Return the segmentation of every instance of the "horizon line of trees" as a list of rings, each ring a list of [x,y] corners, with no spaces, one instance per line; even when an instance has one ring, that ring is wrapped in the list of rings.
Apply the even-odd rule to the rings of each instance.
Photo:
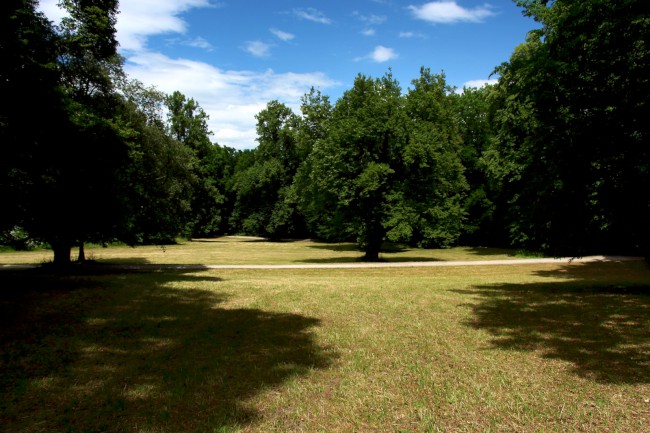
[[[424,66],[405,93],[389,70],[381,77],[357,76],[352,87],[334,102],[313,88],[301,100],[300,114],[274,99],[257,116],[257,148],[239,151],[211,141],[206,114],[195,100],[175,91],[170,96],[125,76],[114,35],[118,1],[62,0],[69,15],[57,28],[36,11],[36,0],[9,0],[3,4],[0,79],[0,137],[3,147],[0,187],[6,211],[0,214],[0,243],[20,248],[37,242],[51,245],[56,264],[68,264],[72,247],[88,242],[169,243],[180,237],[191,238],[240,233],[277,239],[313,237],[329,241],[356,241],[368,260],[377,260],[384,241],[423,247],[446,247],[456,245],[509,246],[560,256],[610,253],[647,255],[650,244],[650,171],[648,147],[650,76],[650,15],[642,0],[545,1],[519,0],[515,2],[542,27],[530,32],[526,42],[515,48],[510,60],[495,68],[499,83],[458,93],[446,83],[444,73],[435,74]]]

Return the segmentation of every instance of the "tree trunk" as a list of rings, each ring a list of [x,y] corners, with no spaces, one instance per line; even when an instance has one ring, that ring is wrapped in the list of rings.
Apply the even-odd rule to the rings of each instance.
[[[85,257],[85,252],[84,243],[82,240],[79,245],[78,259],[76,260],[80,263],[84,263],[86,258]]]
[[[71,253],[72,243],[64,241],[58,241],[51,244],[53,250],[54,256],[54,262],[55,267],[59,268],[63,268],[68,266],[72,263],[70,257]]]
[[[370,248],[370,246],[368,246],[365,252],[364,261],[368,261],[373,262],[379,261],[379,255],[380,249],[378,248]]]
[[[365,252],[364,261],[379,261],[379,254],[381,250],[381,246],[384,234],[383,233],[383,228],[380,222],[374,221],[369,224],[368,229],[366,236],[364,248]]]

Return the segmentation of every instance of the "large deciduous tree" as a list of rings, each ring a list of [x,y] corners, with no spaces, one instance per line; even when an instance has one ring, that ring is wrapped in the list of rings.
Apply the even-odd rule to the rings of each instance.
[[[314,203],[309,210],[316,213],[310,219],[319,223],[317,229],[319,235],[336,239],[355,237],[359,245],[365,252],[367,260],[377,260],[386,232],[385,223],[394,172],[390,162],[396,157],[397,150],[404,145],[406,138],[403,117],[403,102],[399,85],[389,73],[381,78],[375,79],[361,75],[357,76],[351,89],[345,92],[335,105],[326,136],[315,144],[311,156],[311,186]]]
[[[496,115],[499,129],[495,146],[485,155],[494,177],[501,180],[510,201],[510,229],[513,243],[556,254],[582,255],[588,253],[647,253],[650,245],[650,190],[644,186],[650,182],[649,145],[650,112],[647,97],[650,92],[650,61],[650,10],[645,0],[616,1],[612,0],[553,1],[530,0],[516,2],[531,16],[541,24],[541,28],[530,32],[526,43],[516,49],[509,62],[497,68],[500,78],[498,88],[499,109]]]
[[[0,236],[7,239],[16,226],[23,226],[32,213],[33,202],[39,200],[35,195],[35,185],[45,169],[47,158],[34,157],[54,146],[51,137],[61,134],[68,122],[63,96],[60,90],[60,75],[56,64],[58,53],[58,39],[50,23],[41,13],[36,13],[36,0],[7,0],[0,4],[0,92],[0,143],[2,155],[0,159],[0,192],[3,202],[3,210],[0,214]]]
[[[60,2],[69,14],[56,29],[40,14],[35,12],[36,3],[28,0],[12,0],[2,4],[2,26],[0,84],[3,96],[0,111],[0,135],[3,151],[0,191],[8,206],[0,218],[0,229],[4,232],[16,226],[31,239],[48,243],[54,251],[54,264],[68,265],[72,246],[87,241],[105,242],[117,239],[133,243],[170,236],[177,232],[187,207],[184,198],[190,179],[188,164],[191,154],[168,135],[157,113],[161,102],[160,94],[137,85],[117,87],[117,83],[126,83],[115,38],[117,1],[67,0]]]
[[[424,246],[447,245],[458,237],[462,219],[461,194],[466,185],[457,153],[460,140],[443,75],[437,77],[423,68],[420,79],[413,81],[414,87],[405,98],[398,83],[389,72],[377,80],[359,74],[352,86],[335,105],[325,136],[315,144],[310,159],[310,206],[306,207],[320,235],[332,239],[355,237],[367,260],[378,260],[383,240],[401,241]]]
[[[398,200],[394,200],[397,206],[391,217],[389,239],[405,241],[423,247],[446,247],[452,245],[458,238],[461,232],[465,216],[464,199],[467,187],[462,161],[460,156],[462,140],[458,117],[454,109],[453,90],[446,83],[444,74],[432,74],[429,69],[422,68],[420,77],[412,81],[413,87],[406,96],[406,115],[408,119],[408,140],[395,164],[399,168],[397,182]]]
[[[15,224],[25,228],[33,238],[49,243],[54,251],[54,263],[61,264],[69,263],[71,246],[89,239],[98,239],[110,236],[122,214],[121,202],[114,192],[119,170],[127,162],[128,154],[124,139],[124,128],[111,118],[116,101],[112,80],[121,73],[121,61],[117,54],[114,28],[117,2],[100,2],[68,0],[61,3],[69,13],[56,32],[47,20],[35,12],[35,2],[9,2],[7,36],[3,46],[9,51],[3,61],[8,60],[3,85],[11,86],[6,95],[10,101],[19,99],[11,97],[24,92],[20,97],[29,102],[33,111],[29,113],[21,102],[15,105],[20,109],[7,118],[8,145],[13,147],[22,142],[28,142],[28,146],[8,158],[11,196],[18,199],[13,213]],[[37,93],[32,101],[29,96],[33,92]]]

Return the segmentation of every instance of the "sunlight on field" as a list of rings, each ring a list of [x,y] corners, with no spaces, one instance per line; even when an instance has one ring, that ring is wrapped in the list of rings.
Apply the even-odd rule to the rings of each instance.
[[[237,237],[223,237],[212,239],[199,239],[181,242],[175,245],[130,247],[126,246],[109,246],[105,248],[94,245],[86,246],[86,258],[106,263],[155,264],[263,264],[337,263],[356,262],[362,258],[363,254],[353,243],[326,243],[309,240],[300,240],[281,242],[272,242],[259,238]],[[433,261],[515,259],[515,250],[473,247],[461,247],[446,249],[423,249],[390,247],[379,256],[384,261]],[[44,263],[52,260],[52,252],[45,250],[24,252],[0,252],[0,264],[11,264]],[[77,254],[77,250],[73,249],[72,254],[73,260]]]

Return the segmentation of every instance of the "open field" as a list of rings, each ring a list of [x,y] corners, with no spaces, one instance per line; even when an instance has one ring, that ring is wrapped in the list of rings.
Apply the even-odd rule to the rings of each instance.
[[[106,249],[99,246],[86,246],[86,258],[106,263],[139,264],[252,264],[347,263],[359,261],[363,255],[352,243],[327,243],[305,240],[282,242],[271,242],[258,238],[234,237],[223,237],[214,239],[199,239],[192,241],[180,242],[176,245],[131,247],[125,246],[110,246]],[[428,249],[394,248],[381,254],[381,259],[387,261],[440,261],[502,259],[514,259],[519,258],[513,250],[490,248],[461,247],[448,249]],[[52,252],[48,250],[39,250],[24,252],[8,252],[0,253],[0,264],[32,264],[44,263],[52,260]],[[73,249],[73,259],[78,252]]]
[[[214,270],[107,270],[99,274],[52,275],[41,269],[0,271],[0,431],[13,432],[484,432],[650,432],[650,270],[644,261],[631,262],[538,264],[432,268]],[[344,257],[348,252],[314,248],[317,253]],[[145,254],[132,263],[157,263]],[[272,260],[292,260],[286,250]],[[275,245],[281,250],[292,246],[284,243]],[[240,254],[233,250],[222,259]]]

